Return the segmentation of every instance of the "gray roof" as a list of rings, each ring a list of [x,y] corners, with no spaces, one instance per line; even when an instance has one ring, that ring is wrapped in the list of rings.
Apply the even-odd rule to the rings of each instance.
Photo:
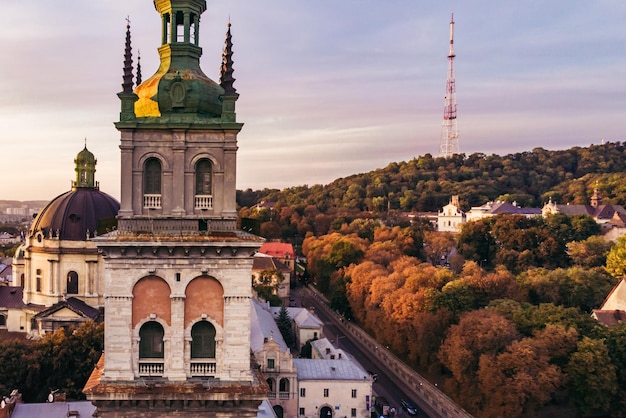
[[[9,286],[0,286],[0,307],[5,308],[13,308],[20,309],[25,306],[23,302],[23,290],[21,287]]]
[[[291,319],[297,324],[299,328],[319,328],[323,326],[323,322],[315,315],[309,311],[309,309],[298,307],[286,307],[287,311]],[[270,307],[271,311],[275,318],[279,317],[281,307]]]
[[[348,358],[336,360],[312,359],[294,359],[294,364],[297,370],[298,380],[361,380],[369,378],[369,374],[354,361]]]
[[[10,418],[68,418],[68,411],[76,411],[79,415],[72,415],[78,418],[91,418],[96,410],[95,406],[89,401],[78,401],[74,402],[33,403],[33,404],[20,403],[16,404],[14,411]]]
[[[263,348],[264,341],[272,339],[280,346],[281,351],[287,351],[288,348],[278,328],[274,318],[267,305],[253,298],[251,304],[251,331],[250,342],[252,351],[255,352],[261,351]]]

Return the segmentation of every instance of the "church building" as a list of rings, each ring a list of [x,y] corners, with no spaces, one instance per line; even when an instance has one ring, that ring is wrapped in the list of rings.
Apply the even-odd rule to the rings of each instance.
[[[139,71],[134,91],[129,28],[127,33],[120,118],[115,125],[120,133],[121,167],[121,199],[116,231],[94,238],[104,263],[105,357],[83,390],[97,407],[98,417],[205,417],[255,417],[260,401],[267,398],[268,386],[251,357],[250,334],[251,272],[254,254],[263,243],[263,239],[236,228],[236,170],[237,136],[243,125],[236,120],[235,104],[239,96],[234,87],[231,34],[229,23],[218,83],[207,77],[200,68],[201,48],[198,44],[201,14],[206,10],[206,0],[155,0],[154,5],[159,15],[162,35],[159,48],[160,66],[153,76],[141,83]]]

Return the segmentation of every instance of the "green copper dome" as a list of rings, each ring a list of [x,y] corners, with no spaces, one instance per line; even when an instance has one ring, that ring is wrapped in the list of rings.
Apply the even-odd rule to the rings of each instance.
[[[206,10],[206,2],[202,0],[155,0],[154,4],[162,19],[162,44],[159,49],[160,65],[157,72],[134,89],[138,99],[135,105],[136,118],[149,117],[161,117],[172,114],[178,114],[183,120],[193,115],[220,117],[222,113],[222,102],[220,98],[225,93],[223,88],[204,74],[200,67],[199,60],[203,51],[198,45],[200,15]]]

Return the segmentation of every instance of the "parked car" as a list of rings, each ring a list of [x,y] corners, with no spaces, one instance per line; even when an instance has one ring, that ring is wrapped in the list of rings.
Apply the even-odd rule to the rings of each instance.
[[[401,399],[401,404],[402,408],[406,411],[408,415],[413,416],[417,416],[418,414],[419,408],[412,402],[407,400]]]

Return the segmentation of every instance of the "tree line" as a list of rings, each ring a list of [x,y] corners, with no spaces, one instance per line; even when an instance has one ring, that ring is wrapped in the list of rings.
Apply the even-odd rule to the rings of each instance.
[[[68,400],[74,400],[85,399],[82,390],[96,364],[103,352],[104,344],[104,325],[89,321],[78,328],[60,329],[53,333],[48,333],[38,340],[5,339],[0,342],[0,396],[7,396],[15,389],[19,390],[24,402],[45,402],[52,391],[58,391],[65,394]]]
[[[458,195],[463,211],[496,199],[516,203],[523,207],[542,207],[549,199],[560,204],[588,204],[594,188],[598,188],[603,198],[603,203],[626,205],[626,173],[623,168],[626,157],[626,144],[619,142],[608,142],[604,144],[553,151],[539,148],[529,151],[501,156],[476,153],[470,155],[458,154],[450,158],[436,158],[428,154],[407,161],[393,162],[383,168],[338,179],[326,185],[302,185],[284,189],[242,190],[236,192],[241,218],[259,220],[259,234],[270,239],[281,239],[300,244],[308,232],[317,236],[326,234],[334,224],[360,217],[383,219],[392,218],[399,212],[436,212],[449,202],[451,195]],[[255,208],[259,202],[272,202],[273,207]]]
[[[597,230],[586,220],[575,221],[562,217],[524,221],[516,216],[500,215],[492,219],[466,225],[459,237],[459,251],[451,262],[442,264],[439,254],[453,254],[454,238],[413,227],[390,227],[378,224],[370,235],[359,228],[367,222],[357,220],[321,237],[309,236],[302,245],[315,284],[328,296],[334,308],[358,323],[382,344],[386,345],[423,374],[444,376],[444,390],[476,417],[528,417],[552,407],[581,417],[597,414],[617,417],[626,416],[626,323],[608,329],[591,317],[591,310],[600,306],[606,296],[622,277],[626,262],[626,237],[612,247],[597,244]],[[478,228],[489,237],[489,262],[481,264],[476,259],[484,256],[476,248],[485,237],[474,232]]]

